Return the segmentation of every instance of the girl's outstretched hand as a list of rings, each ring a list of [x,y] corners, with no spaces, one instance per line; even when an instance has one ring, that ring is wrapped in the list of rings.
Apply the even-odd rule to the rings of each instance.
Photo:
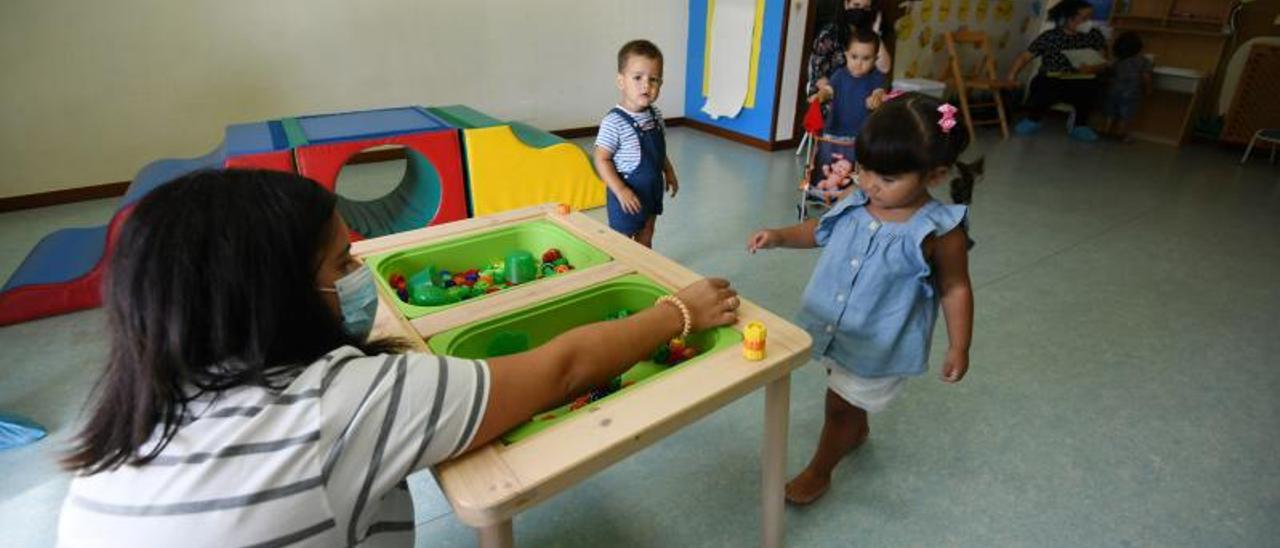
[[[777,246],[779,237],[776,231],[771,229],[763,229],[754,233],[748,240],[747,249],[749,253],[754,254],[757,250],[773,248]]]
[[[689,308],[692,323],[691,330],[698,331],[731,324],[737,321],[737,310],[740,304],[736,290],[732,289],[728,281],[720,278],[707,278],[694,283],[677,292],[675,296]]]
[[[949,383],[955,383],[960,381],[966,374],[969,366],[969,357],[967,352],[949,350],[944,360],[942,375],[943,381]]]

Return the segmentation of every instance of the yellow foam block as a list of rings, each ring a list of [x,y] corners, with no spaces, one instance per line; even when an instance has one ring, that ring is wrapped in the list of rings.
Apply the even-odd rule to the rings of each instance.
[[[566,203],[576,210],[595,208],[605,205],[605,185],[596,175],[587,156],[580,148],[570,143],[561,143],[542,148],[531,147],[519,139],[508,125],[463,130],[468,168],[468,180],[474,217],[551,202]]]

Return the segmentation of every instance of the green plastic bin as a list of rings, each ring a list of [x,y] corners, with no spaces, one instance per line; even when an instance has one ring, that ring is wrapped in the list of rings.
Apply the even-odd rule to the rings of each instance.
[[[606,263],[612,260],[610,256],[551,222],[542,219],[516,224],[485,232],[432,243],[418,248],[397,251],[371,256],[366,261],[373,271],[378,283],[392,295],[397,294],[388,281],[391,275],[399,273],[407,278],[429,266],[456,273],[502,261],[510,251],[525,250],[538,257],[548,248],[557,248],[573,267],[578,270]],[[463,304],[482,300],[488,296],[480,296],[461,302],[438,306],[418,306],[395,299],[396,307],[408,318],[413,319]]]
[[[545,343],[558,335],[575,327],[603,320],[610,314],[622,309],[637,311],[652,307],[657,298],[669,292],[641,275],[632,274],[610,280],[589,288],[570,293],[497,317],[462,326],[433,336],[427,341],[432,353],[472,359],[482,359],[519,352]],[[701,351],[694,358],[675,366],[667,366],[648,361],[639,362],[621,376],[624,383],[634,383],[598,401],[604,401],[628,390],[631,386],[651,380],[670,370],[695,363],[707,355],[739,344],[742,338],[738,331],[722,327],[691,334],[686,343]],[[508,444],[516,442],[564,420],[585,408],[571,411],[569,403],[538,414],[530,421],[506,433],[501,439]]]

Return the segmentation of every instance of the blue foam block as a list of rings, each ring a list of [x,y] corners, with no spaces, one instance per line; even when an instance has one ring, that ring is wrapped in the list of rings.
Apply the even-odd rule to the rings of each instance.
[[[303,131],[308,142],[314,144],[362,139],[438,130],[452,129],[448,124],[423,110],[412,107],[399,107],[386,109],[301,117],[296,119]]]
[[[102,257],[106,244],[108,225],[89,228],[75,228],[59,230],[50,234],[41,240],[5,284],[2,291],[28,285],[62,283],[77,279],[88,273]],[[147,165],[135,177],[129,187],[118,211],[141,198],[154,189],[182,175],[200,169],[220,167],[226,158],[222,146],[198,158],[160,160]]]
[[[108,226],[58,230],[43,238],[30,253],[4,286],[3,291],[27,285],[43,284],[67,282],[78,278],[89,272],[101,258],[106,244]]]
[[[122,201],[121,207],[131,204],[157,187],[185,174],[201,169],[208,169],[222,167],[227,156],[224,147],[220,146],[204,156],[186,159],[165,159],[152,162],[140,170],[129,187]]]
[[[228,126],[225,132],[224,146],[227,156],[235,156],[275,151],[288,148],[287,140],[284,136],[283,128],[279,122],[257,122],[259,123],[236,124]]]

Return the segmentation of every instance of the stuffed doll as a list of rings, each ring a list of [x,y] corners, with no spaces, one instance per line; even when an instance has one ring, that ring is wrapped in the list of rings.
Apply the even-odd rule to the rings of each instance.
[[[822,166],[824,178],[815,185],[827,203],[830,203],[831,199],[842,191],[851,181],[854,165],[841,154],[835,152],[832,156],[833,162]]]

